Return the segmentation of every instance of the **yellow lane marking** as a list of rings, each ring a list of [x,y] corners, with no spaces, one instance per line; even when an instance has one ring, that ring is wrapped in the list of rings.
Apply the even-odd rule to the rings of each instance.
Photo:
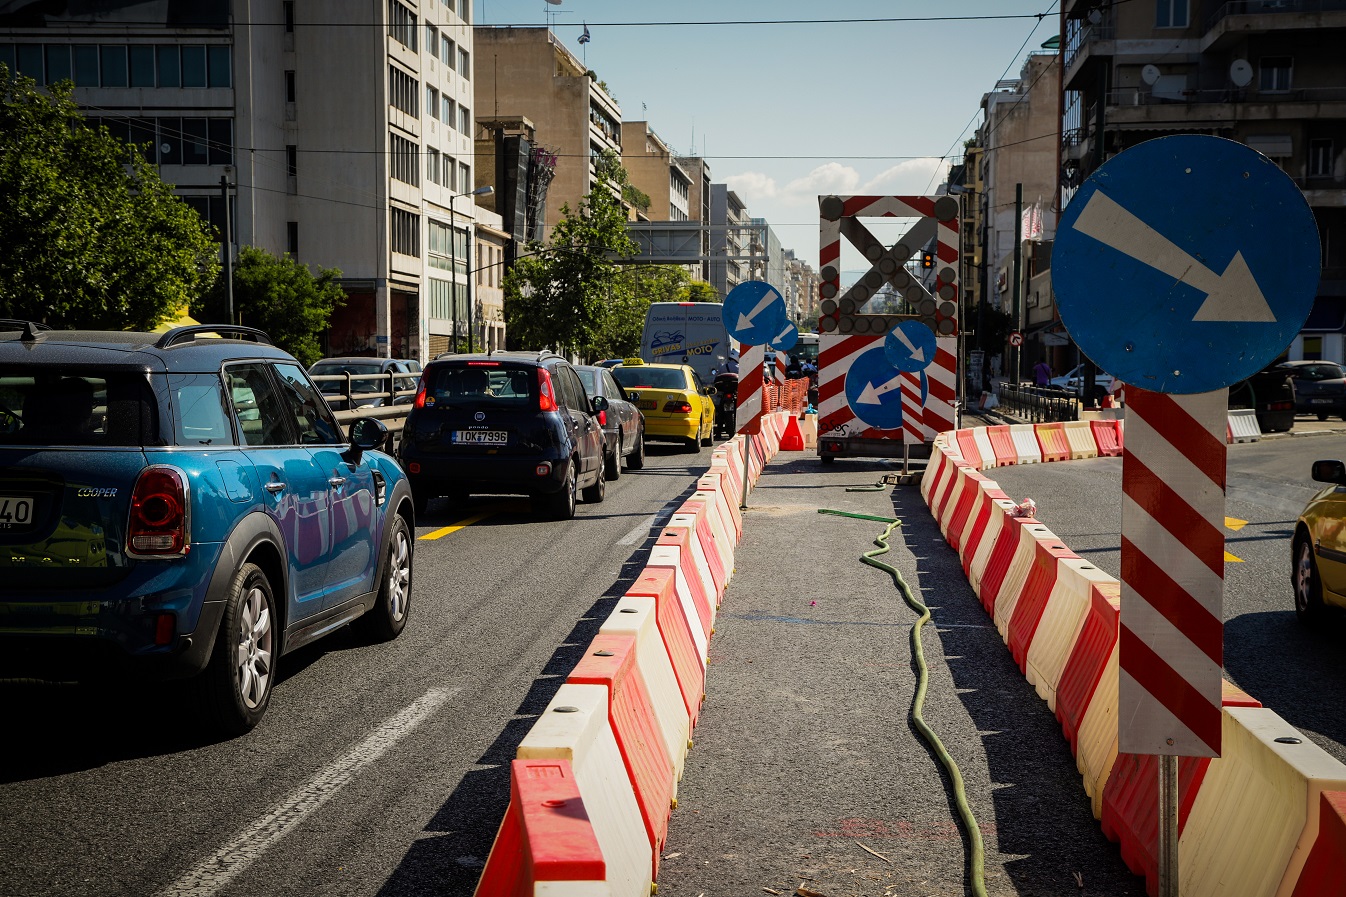
[[[1225,516],[1225,526],[1232,531],[1240,531],[1249,521]],[[1225,550],[1224,557],[1225,562],[1243,562],[1242,559]]]
[[[435,540],[446,536],[493,515],[498,512],[500,508],[493,508],[487,511],[471,516],[451,525],[433,531],[419,537],[419,540]]]

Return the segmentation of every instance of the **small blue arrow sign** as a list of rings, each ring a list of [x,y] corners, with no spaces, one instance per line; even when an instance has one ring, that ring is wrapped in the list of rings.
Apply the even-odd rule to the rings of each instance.
[[[899,371],[915,372],[923,370],[934,361],[937,349],[936,335],[929,327],[919,321],[910,320],[900,322],[885,336],[884,349],[888,362]]]
[[[730,336],[747,345],[767,345],[784,330],[788,322],[784,297],[773,287],[764,281],[745,281],[734,288],[725,299],[723,305],[724,324]]]
[[[787,352],[797,344],[799,337],[799,332],[797,326],[792,323],[787,323],[783,329],[767,344],[774,350]]]
[[[1147,141],[1119,154],[1095,171],[1073,196],[1060,223],[1052,260],[1052,279],[1061,317],[1081,350],[1105,370],[1125,382],[1154,391],[1182,394],[1208,392],[1238,383],[1275,359],[1297,334],[1312,308],[1320,273],[1320,245],[1313,213],[1295,183],[1266,157],[1235,141],[1200,135],[1177,135]]]
[[[846,375],[845,390],[848,403],[853,413],[862,421],[872,427],[888,430],[901,428],[903,419],[901,388],[901,374],[889,362],[884,347],[875,347],[856,357]]]

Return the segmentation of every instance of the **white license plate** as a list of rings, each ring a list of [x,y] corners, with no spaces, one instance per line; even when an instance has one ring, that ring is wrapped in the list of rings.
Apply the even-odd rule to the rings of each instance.
[[[1332,404],[1334,400],[1331,398],[1315,398],[1310,400],[1310,404]]]
[[[506,445],[508,441],[508,433],[504,431],[480,431],[471,430],[467,431],[455,431],[453,435],[453,441],[458,444]]]
[[[24,496],[14,496],[0,495],[0,530],[25,528],[33,524],[33,498]]]

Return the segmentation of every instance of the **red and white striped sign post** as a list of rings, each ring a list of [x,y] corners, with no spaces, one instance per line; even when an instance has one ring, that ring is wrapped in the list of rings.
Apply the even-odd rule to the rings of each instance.
[[[1121,550],[1122,594],[1119,637],[1119,751],[1158,756],[1160,832],[1157,857],[1162,879],[1160,893],[1177,893],[1178,805],[1178,757],[1218,757],[1222,746],[1222,617],[1228,389],[1181,396],[1128,387],[1123,458],[1123,505]]]
[[[761,432],[761,421],[764,410],[765,380],[764,376],[765,350],[764,345],[743,345],[740,351],[736,415],[736,433],[747,436],[744,454],[744,464],[740,508],[746,508],[752,447],[751,442],[753,437]]]

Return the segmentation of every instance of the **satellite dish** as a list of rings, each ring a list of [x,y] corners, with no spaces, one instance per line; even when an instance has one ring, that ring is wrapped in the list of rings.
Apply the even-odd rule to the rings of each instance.
[[[552,5],[561,5],[562,0],[546,0],[546,2]]]
[[[1098,7],[1090,10],[1087,16],[1088,20],[1092,25],[1097,26],[1101,24],[1102,20],[1102,14]]]
[[[1159,78],[1161,73],[1158,67],[1152,64],[1147,64],[1142,68],[1141,77],[1145,84],[1153,86]]]
[[[1230,79],[1237,87],[1245,87],[1251,82],[1253,75],[1253,69],[1250,63],[1244,59],[1235,59],[1231,64],[1229,71]]]

